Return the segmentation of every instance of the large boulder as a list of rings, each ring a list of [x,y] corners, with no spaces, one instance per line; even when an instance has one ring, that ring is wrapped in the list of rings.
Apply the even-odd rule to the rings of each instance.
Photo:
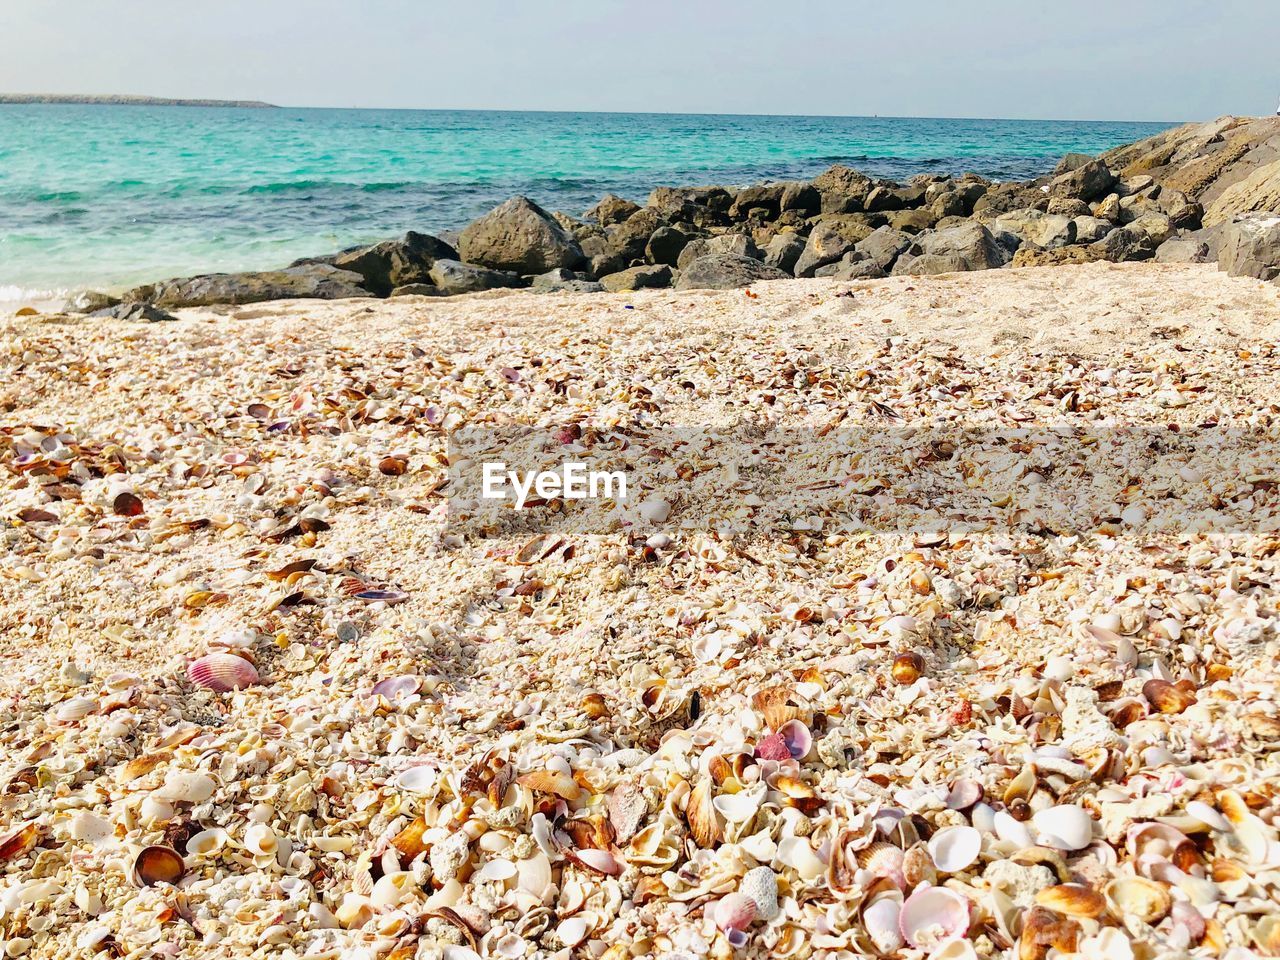
[[[817,268],[837,262],[860,241],[869,236],[874,231],[864,214],[842,214],[824,217],[814,228],[810,234],[805,249],[795,264],[795,276],[800,277],[813,277]]]
[[[940,219],[933,208],[921,208],[898,210],[887,214],[888,226],[900,231],[913,234],[935,227]]]
[[[750,211],[757,208],[765,209],[767,217],[776,217],[780,211],[781,200],[787,186],[785,183],[772,183],[745,187],[738,190],[733,203],[728,212],[733,220],[745,220]]]
[[[533,291],[542,293],[561,292],[601,292],[605,289],[600,283],[587,280],[580,275],[563,268],[558,268],[544,274],[538,275],[532,278],[530,286]]]
[[[812,185],[821,195],[821,209],[823,213],[849,213],[862,211],[867,197],[875,184],[870,178],[851,168],[836,163],[813,180]]]
[[[1161,263],[1205,263],[1211,261],[1209,245],[1202,240],[1197,239],[1189,237],[1172,237],[1159,246],[1154,257],[1155,261]]]
[[[641,265],[601,277],[599,281],[604,290],[611,292],[623,292],[649,288],[662,288],[670,285],[672,277],[671,267],[665,264],[658,265]]]
[[[598,203],[584,213],[584,219],[593,220],[603,226],[607,226],[624,221],[641,208],[638,204],[610,193],[605,195]]]
[[[1076,233],[1075,243],[1086,244],[1095,242],[1106,236],[1115,227],[1111,222],[1095,217],[1086,215],[1074,218]]]
[[[1076,198],[1087,202],[1103,198],[1109,193],[1116,180],[1105,162],[1099,160],[1092,160],[1077,168],[1054,178],[1049,189],[1050,196]]]
[[[1280,212],[1280,159],[1256,170],[1246,178],[1226,189],[1204,212],[1203,221],[1204,226],[1213,226],[1227,221],[1238,214],[1258,212]]]
[[[1016,182],[992,184],[983,195],[974,202],[973,216],[983,222],[988,223],[1003,215],[1016,210],[1030,208],[1044,210],[1048,207],[1049,198],[1045,192],[1035,185]]]
[[[936,189],[926,192],[926,200],[936,220],[948,216],[969,216],[978,200],[987,192],[988,184],[978,181],[957,182],[948,189],[940,191]]]
[[[794,210],[806,216],[815,215],[821,211],[822,205],[822,195],[812,184],[804,182],[794,181],[785,184],[779,203],[781,213]]]
[[[704,186],[700,187],[657,187],[651,193],[645,206],[658,213],[661,219],[674,223],[685,222],[704,228],[727,225],[731,222],[728,213],[735,197],[722,186]]]
[[[528,198],[519,196],[500,205],[466,227],[460,236],[458,250],[463,261],[497,270],[526,274],[538,274],[560,267],[572,269],[584,264],[585,257],[578,243],[550,214]]]
[[[226,304],[241,305],[283,299],[340,299],[372,296],[361,284],[363,277],[319,262],[289,267],[284,270],[227,274],[213,274],[173,279],[133,289],[122,296],[124,303],[148,302],[165,309]]]
[[[1117,262],[1150,260],[1155,254],[1157,245],[1149,234],[1141,230],[1121,227],[1113,230],[1100,240],[1088,245],[1084,248],[1094,255],[1094,259]]]
[[[1275,280],[1280,277],[1280,214],[1237,217],[1224,226],[1218,254],[1218,267],[1233,276],[1245,276],[1265,280]]]
[[[435,261],[429,275],[431,283],[438,289],[438,295],[449,296],[495,289],[518,287],[523,285],[520,276],[511,272],[494,270],[453,260],[442,259]]]
[[[83,314],[91,314],[114,307],[121,302],[120,298],[103,292],[91,291],[81,291],[66,301],[62,309],[64,313]]]
[[[173,321],[178,318],[150,303],[140,302],[132,303],[119,303],[93,311],[88,315],[92,318],[106,318],[131,322],[154,322]]]
[[[730,289],[747,286],[760,280],[786,279],[789,275],[781,270],[754,259],[730,254],[714,254],[699,258],[682,269],[675,285],[676,290],[707,289]]]
[[[909,249],[900,256],[893,269],[893,274],[921,275],[991,269],[1002,266],[1010,260],[1010,253],[985,226],[974,221],[958,226],[916,235]]]
[[[655,208],[646,207],[633,214],[626,220],[608,228],[606,247],[607,254],[619,269],[629,266],[634,262],[645,258],[647,246],[652,235],[661,228],[668,225],[659,212]]]
[[[446,242],[430,235],[410,231],[402,238],[344,251],[334,256],[329,262],[339,269],[358,274],[362,279],[361,285],[376,296],[385,297],[396,287],[426,282],[431,266],[439,259],[458,259],[458,252]]]
[[[793,271],[796,263],[806,247],[806,240],[794,233],[782,233],[774,236],[763,251],[763,262],[769,265],[789,273]]]
[[[1058,176],[1072,172],[1086,165],[1094,160],[1093,156],[1082,153],[1067,153],[1059,162],[1055,168],[1054,175]]]
[[[651,264],[665,264],[669,266],[675,266],[682,251],[693,238],[678,228],[670,226],[661,226],[650,235],[645,248],[645,258]]]
[[[908,233],[896,230],[889,226],[883,226],[875,230],[867,237],[856,244],[854,249],[859,258],[873,262],[885,275],[890,270],[900,255],[910,247],[914,239]]]
[[[729,254],[759,260],[763,260],[763,254],[752,238],[743,234],[733,233],[711,237],[694,239],[683,248],[678,258],[677,266],[682,270],[695,260],[711,255]]]

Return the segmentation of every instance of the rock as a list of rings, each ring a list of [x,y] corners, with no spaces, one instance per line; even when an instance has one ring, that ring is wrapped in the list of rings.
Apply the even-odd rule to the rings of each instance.
[[[1239,182],[1227,188],[1204,212],[1203,222],[1206,227],[1226,222],[1239,214],[1267,211],[1280,213],[1280,159],[1259,168]]]
[[[390,292],[389,297],[394,298],[409,296],[441,296],[446,294],[432,283],[415,283],[400,286],[395,288]]]
[[[857,243],[870,235],[873,231],[865,216],[858,214],[840,214],[826,217],[815,226],[809,237],[805,249],[795,264],[795,276],[800,277],[812,277],[817,268],[837,261]]]
[[[1091,155],[1080,153],[1067,153],[1059,162],[1053,171],[1055,177],[1070,173],[1086,165],[1095,159]]]
[[[537,292],[578,292],[583,293],[600,292],[605,289],[600,283],[584,279],[583,276],[563,268],[559,268],[531,278],[531,289]]]
[[[444,297],[495,289],[519,287],[522,283],[519,275],[511,272],[494,270],[483,267],[454,260],[442,259],[436,261],[430,272],[430,279]]]
[[[1107,260],[1112,262],[1139,261],[1150,259],[1155,253],[1156,245],[1150,236],[1144,232],[1126,227],[1121,227],[1111,231],[1105,238],[1088,245],[1085,249],[1095,254],[1097,259]]]
[[[528,198],[518,196],[500,205],[466,227],[461,234],[458,250],[466,263],[519,274],[539,274],[558,267],[575,268],[586,260],[576,240],[548,213]]]
[[[990,230],[978,222],[970,222],[963,225],[943,230],[931,231],[917,235],[908,249],[899,258],[893,269],[893,274],[919,275],[991,269],[1002,266],[1010,259],[1008,251],[997,242]]]
[[[713,254],[696,259],[682,270],[675,285],[676,290],[707,289],[730,289],[747,286],[758,281],[788,278],[788,274],[777,268],[751,258],[728,254]]]
[[[877,266],[883,275],[891,269],[899,256],[912,245],[912,237],[905,232],[896,230],[888,225],[875,230],[867,237],[856,244],[854,250],[861,257]],[[843,279],[855,279],[851,275]]]
[[[1218,255],[1218,267],[1233,276],[1246,276],[1264,280],[1274,280],[1280,276],[1280,215],[1246,215],[1234,218],[1223,227],[1221,244]]]
[[[769,265],[789,273],[793,271],[796,263],[806,246],[806,240],[794,233],[783,233],[773,237],[763,252],[762,261]]]
[[[675,266],[682,251],[692,238],[680,229],[669,226],[661,226],[651,235],[645,247],[645,258],[651,264],[663,264]]]
[[[683,221],[705,228],[730,224],[728,212],[734,201],[733,195],[724,188],[717,186],[701,187],[658,187],[651,192],[646,207],[658,213],[660,219],[672,222]]]
[[[1100,160],[1092,160],[1075,169],[1058,176],[1050,184],[1049,195],[1055,197],[1073,197],[1087,202],[1105,197],[1110,191],[1116,179],[1105,163]]]
[[[340,299],[372,296],[361,284],[361,275],[321,263],[310,263],[291,267],[278,271],[202,275],[188,278],[178,278],[139,288],[125,294],[122,299],[126,302],[150,302],[159,307],[168,309],[219,304],[246,304],[283,299]]]
[[[1149,236],[1156,247],[1160,246],[1174,234],[1175,230],[1169,218],[1161,213],[1148,213],[1130,222],[1127,226],[1129,229],[1141,231]]]
[[[339,269],[357,274],[362,278],[361,285],[376,296],[385,297],[396,287],[426,282],[432,265],[438,259],[458,259],[458,253],[452,246],[433,236],[410,231],[404,237],[346,251],[335,255],[330,262]]]
[[[1115,227],[1111,222],[1095,217],[1086,215],[1077,217],[1073,220],[1076,226],[1076,236],[1075,243],[1082,244],[1092,243],[1103,238]]]
[[[923,201],[925,188],[918,185],[900,185],[889,182],[884,182],[874,187],[868,194],[863,207],[868,212],[885,212],[913,208],[919,206]]]
[[[842,259],[834,268],[828,276],[832,279],[846,281],[884,278],[888,275],[886,270],[876,261],[869,259],[855,260],[851,259]],[[846,255],[847,258],[853,255]]]
[[[608,228],[607,245],[608,255],[618,264],[620,269],[644,258],[649,239],[659,228],[668,225],[657,210],[649,206],[635,213],[625,221]],[[593,271],[597,276],[601,275],[593,260]]]
[[[816,187],[809,183],[803,182],[788,182],[784,186],[779,205],[780,212],[797,211],[806,216],[814,215],[821,212],[822,206],[822,195]]]
[[[140,302],[128,303],[118,302],[112,306],[101,308],[91,312],[89,316],[93,318],[106,318],[134,322],[151,322],[176,321],[177,317],[149,303]]]
[[[1095,249],[1095,245],[1083,246],[1078,245],[1058,248],[1053,250],[1044,250],[1033,245],[1028,245],[1021,248],[1015,253],[1010,265],[1014,268],[1064,265],[1069,264],[1088,263],[1106,259],[1099,250]]]
[[[599,281],[604,290],[616,293],[648,288],[663,288],[670,285],[672,277],[671,267],[665,264],[637,266],[602,277]]]
[[[610,193],[605,195],[597,204],[584,213],[584,219],[594,220],[602,226],[607,226],[625,221],[633,214],[641,209],[638,204]]]
[[[913,234],[932,228],[938,223],[939,218],[936,212],[936,208],[917,208],[915,209],[895,211],[888,214],[888,226],[895,230]]]
[[[929,208],[938,220],[947,216],[968,216],[972,214],[975,203],[987,192],[988,186],[985,182],[958,182],[953,187],[930,198],[926,189],[926,198],[929,203]]]
[[[1077,240],[1075,220],[1060,214],[1045,214],[1036,226],[1030,238],[1032,242],[1045,249],[1052,249],[1073,244]]]
[[[1049,201],[1048,196],[1036,186],[1020,183],[1001,183],[992,185],[974,204],[973,216],[985,223],[989,223],[998,217],[1010,212],[1021,209],[1046,209]]]
[[[1063,215],[1073,218],[1089,216],[1091,212],[1087,203],[1076,198],[1053,197],[1048,202],[1047,213],[1057,215]]]
[[[758,260],[763,260],[763,253],[751,238],[742,234],[733,233],[706,238],[699,238],[692,241],[682,250],[676,265],[682,270],[695,260],[709,255],[730,254]]]
[[[1208,244],[1201,240],[1184,237],[1171,237],[1159,246],[1154,257],[1155,261],[1161,263],[1205,263],[1211,260]]]
[[[779,183],[747,186],[739,190],[729,211],[729,216],[735,220],[742,220],[746,218],[749,211],[758,208],[765,210],[768,217],[776,217],[780,211],[781,199],[787,184]]]
[[[1109,195],[1098,203],[1094,210],[1094,217],[1115,223],[1119,223],[1122,215],[1121,198],[1115,193]]]
[[[1162,189],[1157,200],[1158,209],[1167,216],[1172,224],[1178,229],[1195,230],[1203,226],[1204,209],[1201,204],[1190,199],[1180,191],[1172,189]]]
[[[837,164],[831,167],[813,180],[812,185],[821,195],[821,212],[826,213],[850,213],[862,211],[867,197],[873,187],[873,183],[870,178],[849,167]]]
[[[121,303],[120,298],[105,293],[90,291],[84,291],[67,300],[62,309],[64,313],[90,314],[111,308]]]

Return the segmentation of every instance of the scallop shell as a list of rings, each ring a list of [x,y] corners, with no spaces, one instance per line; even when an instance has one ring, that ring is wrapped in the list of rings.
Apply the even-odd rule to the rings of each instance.
[[[1117,919],[1123,921],[1134,918],[1153,925],[1168,913],[1172,905],[1172,898],[1164,886],[1154,881],[1141,877],[1126,877],[1109,882],[1103,891],[1108,908]]]
[[[1035,813],[1032,822],[1038,832],[1041,845],[1072,851],[1083,849],[1093,840],[1093,821],[1084,809],[1071,805],[1057,805],[1046,808]]]
[[[182,856],[175,850],[169,847],[160,845],[151,845],[143,848],[135,858],[133,868],[133,880],[138,887],[148,887],[160,883],[176,884],[184,875],[184,865]]]
[[[1091,888],[1080,884],[1061,884],[1041,889],[1036,895],[1036,903],[1058,913],[1077,918],[1094,918],[1101,915],[1107,908],[1104,896]]]
[[[241,689],[260,682],[259,674],[255,667],[245,659],[234,654],[214,653],[198,658],[187,667],[187,675],[191,682],[199,686],[218,692],[224,692]]]
[[[778,887],[777,876],[769,866],[761,866],[750,870],[744,875],[739,883],[738,891],[746,895],[754,901],[758,918],[767,923],[776,918],[781,910],[778,901]]]
[[[700,847],[711,848],[722,839],[723,835],[712,797],[713,784],[710,776],[702,776],[689,795],[685,812],[692,839]]]
[[[98,699],[87,697],[76,697],[63,702],[58,706],[55,716],[58,721],[68,723],[77,721],[93,713],[98,707]]]
[[[884,841],[877,841],[857,853],[857,864],[875,877],[889,879],[900,888],[905,885],[904,874],[904,853],[901,848]]]
[[[975,827],[963,825],[957,825],[941,829],[929,840],[928,847],[929,853],[936,867],[944,873],[957,873],[964,870],[977,860],[982,848],[982,835]]]
[[[918,889],[903,903],[899,919],[900,932],[907,945],[922,949],[930,949],[967,932],[970,918],[969,903],[967,899],[951,890],[943,887],[929,886]]]
[[[744,893],[736,892],[721,898],[712,909],[712,918],[718,928],[723,931],[747,929],[756,917],[757,909],[755,901]]]

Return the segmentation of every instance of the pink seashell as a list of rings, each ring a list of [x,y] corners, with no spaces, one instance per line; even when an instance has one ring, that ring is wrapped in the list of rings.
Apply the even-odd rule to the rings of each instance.
[[[260,678],[256,668],[244,658],[232,654],[212,653],[197,659],[188,666],[187,675],[190,681],[199,686],[218,692],[224,692],[240,689],[258,683]]]
[[[712,910],[712,916],[717,928],[723,931],[738,930],[746,930],[755,918],[757,911],[755,901],[750,897],[742,893],[732,893],[718,900]]]
[[[811,750],[813,741],[812,736],[807,726],[801,720],[793,719],[784,724],[776,733],[783,738],[789,752],[790,757],[799,760],[804,758]]]
[[[952,810],[963,811],[972,807],[982,800],[984,791],[982,784],[975,780],[969,779],[958,779],[951,786],[946,802],[947,807]]]
[[[887,896],[877,897],[863,909],[862,921],[873,946],[878,953],[885,955],[897,952],[903,944],[903,940],[899,925],[902,903],[899,894],[895,897]]]
[[[970,920],[969,902],[961,895],[943,887],[930,886],[917,889],[903,903],[899,918],[899,928],[904,939],[910,946],[922,949],[929,949],[967,932]]]
[[[419,685],[419,678],[409,675],[401,675],[382,680],[375,684],[371,691],[371,695],[384,697],[390,701],[395,701],[411,695],[417,692]]]
[[[761,759],[780,761],[791,760],[793,756],[784,736],[779,732],[760,740],[757,744],[755,750],[755,756]]]
[[[582,864],[591,869],[603,874],[615,876],[622,872],[622,865],[607,851],[596,849],[584,849],[576,852],[576,857]]]

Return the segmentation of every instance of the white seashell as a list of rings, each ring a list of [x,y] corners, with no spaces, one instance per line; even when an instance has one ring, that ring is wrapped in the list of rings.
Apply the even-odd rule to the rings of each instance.
[[[245,834],[244,843],[245,849],[255,856],[274,856],[278,848],[278,840],[272,828],[266,824],[258,823],[249,827]]]
[[[418,765],[402,771],[396,778],[397,785],[402,789],[412,793],[423,794],[432,794],[438,778],[436,768],[424,765]]]
[[[559,924],[556,929],[556,937],[567,947],[575,947],[586,938],[588,931],[586,920],[580,917],[570,917]]]
[[[915,634],[918,628],[917,620],[913,617],[905,615],[899,615],[888,619],[883,625],[883,629],[888,633],[900,636]]]
[[[957,873],[964,870],[976,861],[981,851],[982,843],[982,834],[972,826],[957,825],[941,829],[929,840],[928,847],[930,856],[938,869],[946,873]]]
[[[202,831],[191,836],[187,841],[186,850],[189,855],[202,856],[208,856],[215,853],[226,844],[228,836],[225,830],[217,827]]]
[[[622,865],[607,851],[595,849],[585,849],[578,852],[577,857],[582,863],[594,870],[607,875],[619,875],[622,871]]]
[[[63,702],[56,711],[57,721],[69,723],[82,719],[95,711],[98,706],[98,700],[90,697],[76,697]]]
[[[975,828],[988,835],[995,835],[996,831],[995,824],[995,818],[996,812],[994,808],[985,802],[980,802],[973,807],[970,813],[970,820]]]
[[[1229,821],[1218,811],[1203,801],[1195,800],[1186,804],[1186,813],[1197,820],[1215,830],[1222,831],[1227,831],[1231,829]]]
[[[662,523],[669,517],[671,510],[671,505],[662,499],[651,499],[643,502],[637,507],[640,517],[652,523]]]
[[[691,655],[700,663],[707,664],[717,661],[723,649],[723,643],[720,633],[717,631],[709,634],[704,634],[696,639],[691,647]]]
[[[733,794],[719,794],[712,801],[713,806],[729,823],[744,823],[754,818],[760,806],[762,795],[759,791],[751,790],[746,790]]]
[[[519,960],[526,955],[529,949],[529,942],[512,932],[508,932],[491,945],[491,953],[509,960]]]
[[[902,904],[900,896],[882,896],[877,898],[863,910],[863,923],[873,946],[880,954],[887,955],[897,952],[903,945],[903,939],[899,923]]]
[[[139,815],[144,824],[151,825],[168,820],[174,815],[175,809],[172,802],[158,797],[154,793],[146,796],[139,805]]]
[[[518,871],[516,864],[509,860],[503,859],[494,859],[486,862],[475,875],[477,879],[488,881],[504,881],[516,876]]]
[[[1047,679],[1055,680],[1066,683],[1074,675],[1075,665],[1073,660],[1066,656],[1057,656],[1049,658],[1046,662],[1043,673]]]
[[[215,780],[204,774],[172,771],[167,774],[164,782],[155,792],[156,797],[181,802],[200,803],[211,798],[216,788]]]
[[[1039,834],[1038,840],[1041,845],[1067,850],[1079,850],[1089,845],[1093,837],[1093,822],[1086,811],[1079,807],[1071,805],[1056,805],[1039,811],[1033,815],[1032,821]]]
[[[993,819],[993,825],[997,836],[1001,841],[1019,849],[1025,848],[1033,845],[1034,841],[1030,829],[1023,823],[1017,820],[1004,810],[995,812]]]
[[[420,684],[419,678],[411,675],[401,675],[382,680],[375,684],[371,691],[371,696],[380,696],[390,701],[394,702],[408,698],[418,691]]]
[[[371,904],[380,909],[389,909],[394,907],[402,901],[414,887],[413,874],[407,871],[398,871],[383,875],[374,885],[370,898]]]
[[[69,832],[73,839],[96,844],[110,836],[114,833],[114,828],[110,821],[86,811],[79,811],[71,820]]]
[[[783,837],[778,843],[777,861],[796,870],[804,880],[812,881],[825,874],[827,866],[816,854],[806,837]]]
[[[933,948],[965,933],[969,925],[969,903],[965,897],[947,888],[934,886],[917,888],[903,904],[899,921],[901,933],[906,943],[913,947],[924,949]]]
[[[928,955],[927,960],[977,960],[976,950],[968,940],[957,937],[945,942]]]
[[[187,675],[192,683],[217,692],[224,692],[241,689],[258,683],[260,679],[257,669],[244,658],[233,654],[221,653],[211,653],[194,661],[187,667]]]
[[[545,853],[539,851],[532,856],[517,863],[518,889],[535,897],[542,901],[552,892],[553,879],[550,861]]]

